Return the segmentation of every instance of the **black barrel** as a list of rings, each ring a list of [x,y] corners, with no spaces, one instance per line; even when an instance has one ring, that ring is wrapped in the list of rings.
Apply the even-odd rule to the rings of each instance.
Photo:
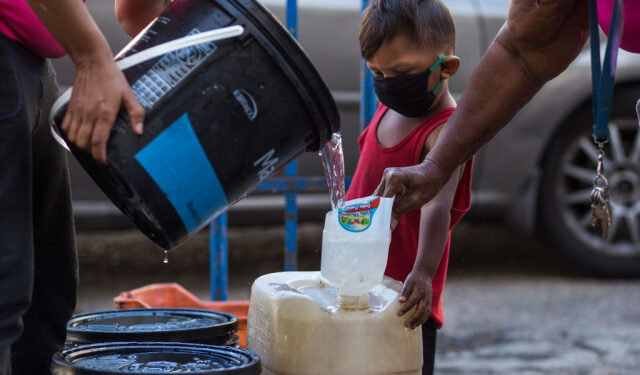
[[[96,312],[75,315],[67,324],[67,346],[74,346],[85,344],[111,342],[178,342],[237,346],[237,338],[235,334],[239,327],[238,318],[233,314],[208,310],[188,309],[132,309],[130,310],[120,310]]]
[[[136,96],[146,109],[144,135],[138,136],[132,132],[126,112],[122,109],[111,133],[107,149],[108,165],[97,163],[89,154],[70,145],[71,150],[87,172],[111,200],[152,240],[165,249],[172,249],[305,150],[317,152],[340,126],[337,108],[328,88],[299,45],[273,16],[255,0],[177,0],[117,56],[124,57],[175,38],[233,25],[242,25],[245,31],[241,36],[221,41],[202,44],[166,54],[126,70],[125,74]],[[59,128],[66,110],[66,103],[62,102],[51,113],[55,131],[61,133]]]
[[[240,348],[240,344],[239,341],[240,339],[238,335],[233,335],[228,341],[224,343],[225,346],[229,346],[237,348]]]
[[[51,370],[54,375],[87,375],[120,374],[124,373],[137,374],[182,373],[225,375],[257,375],[261,373],[260,358],[253,353],[245,350],[230,347],[180,343],[107,343],[99,344],[85,345],[67,349],[54,355]]]

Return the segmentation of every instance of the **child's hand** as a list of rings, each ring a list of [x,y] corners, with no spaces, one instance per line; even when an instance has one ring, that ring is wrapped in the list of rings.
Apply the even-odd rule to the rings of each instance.
[[[399,300],[403,304],[398,313],[399,317],[405,314],[415,305],[416,309],[411,317],[405,321],[405,327],[414,329],[427,321],[430,315],[432,295],[431,278],[426,271],[416,268],[407,277],[403,288],[402,295]]]

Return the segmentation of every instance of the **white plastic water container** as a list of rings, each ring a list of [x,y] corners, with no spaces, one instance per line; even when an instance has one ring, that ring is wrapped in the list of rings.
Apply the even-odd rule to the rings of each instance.
[[[406,317],[396,315],[401,305],[398,301],[402,286],[400,282],[385,277],[382,283],[371,289],[368,294],[370,306],[367,310],[346,310],[338,307],[336,289],[325,284],[320,277],[319,272],[283,272],[265,275],[257,279],[252,287],[248,321],[247,348],[260,356],[264,375],[420,375],[422,366],[422,329],[411,330],[403,326]]]
[[[391,239],[390,223],[393,198],[367,197],[346,202],[345,207],[333,210],[326,214],[323,233],[321,271],[321,275],[327,283],[336,287],[339,295],[345,299],[352,299],[366,296],[367,292],[382,281],[388,257],[388,250]]]

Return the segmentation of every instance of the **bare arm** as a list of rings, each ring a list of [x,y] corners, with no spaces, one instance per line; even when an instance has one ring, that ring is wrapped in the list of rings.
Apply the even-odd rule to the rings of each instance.
[[[408,276],[405,282],[400,301],[404,303],[398,314],[403,315],[415,305],[417,310],[406,321],[404,325],[413,329],[425,323],[429,317],[431,309],[432,290],[431,286],[432,280],[436,273],[442,258],[448,236],[451,217],[450,212],[462,170],[462,166],[458,169],[435,197],[421,209],[421,214],[418,249],[412,272]]]
[[[543,0],[540,6],[535,6],[535,0],[513,0],[505,24],[470,77],[456,110],[441,133],[435,146],[421,165],[405,168],[389,168],[375,194],[386,196],[396,195],[393,214],[397,219],[406,211],[420,207],[433,198],[458,166],[469,158],[511,120],[520,109],[536,94],[545,83],[564,71],[580,52],[588,36],[588,3],[583,0]]]
[[[164,10],[173,0],[115,0],[115,10],[116,16],[123,29],[131,36],[135,36],[154,19],[161,14]]]
[[[141,135],[144,110],[137,101],[123,74],[116,66],[110,49],[105,38],[93,20],[86,7],[80,0],[27,0],[38,17],[69,54],[76,67],[72,96],[62,126],[67,138],[80,148],[92,153],[93,157],[102,162],[106,162],[106,143],[117,114],[121,106],[125,107],[130,117],[133,131]]]

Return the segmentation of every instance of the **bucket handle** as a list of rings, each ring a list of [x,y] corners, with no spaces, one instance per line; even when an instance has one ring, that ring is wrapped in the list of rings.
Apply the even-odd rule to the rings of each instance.
[[[124,70],[157,57],[182,49],[204,43],[213,42],[239,36],[244,33],[244,27],[237,25],[226,27],[208,31],[183,37],[157,45],[126,57],[115,62],[119,69]],[[50,129],[54,139],[62,146],[69,151],[70,149],[62,137],[57,130],[54,121],[54,114],[70,99],[72,91],[72,87],[70,87],[55,101],[50,111],[49,117]]]

